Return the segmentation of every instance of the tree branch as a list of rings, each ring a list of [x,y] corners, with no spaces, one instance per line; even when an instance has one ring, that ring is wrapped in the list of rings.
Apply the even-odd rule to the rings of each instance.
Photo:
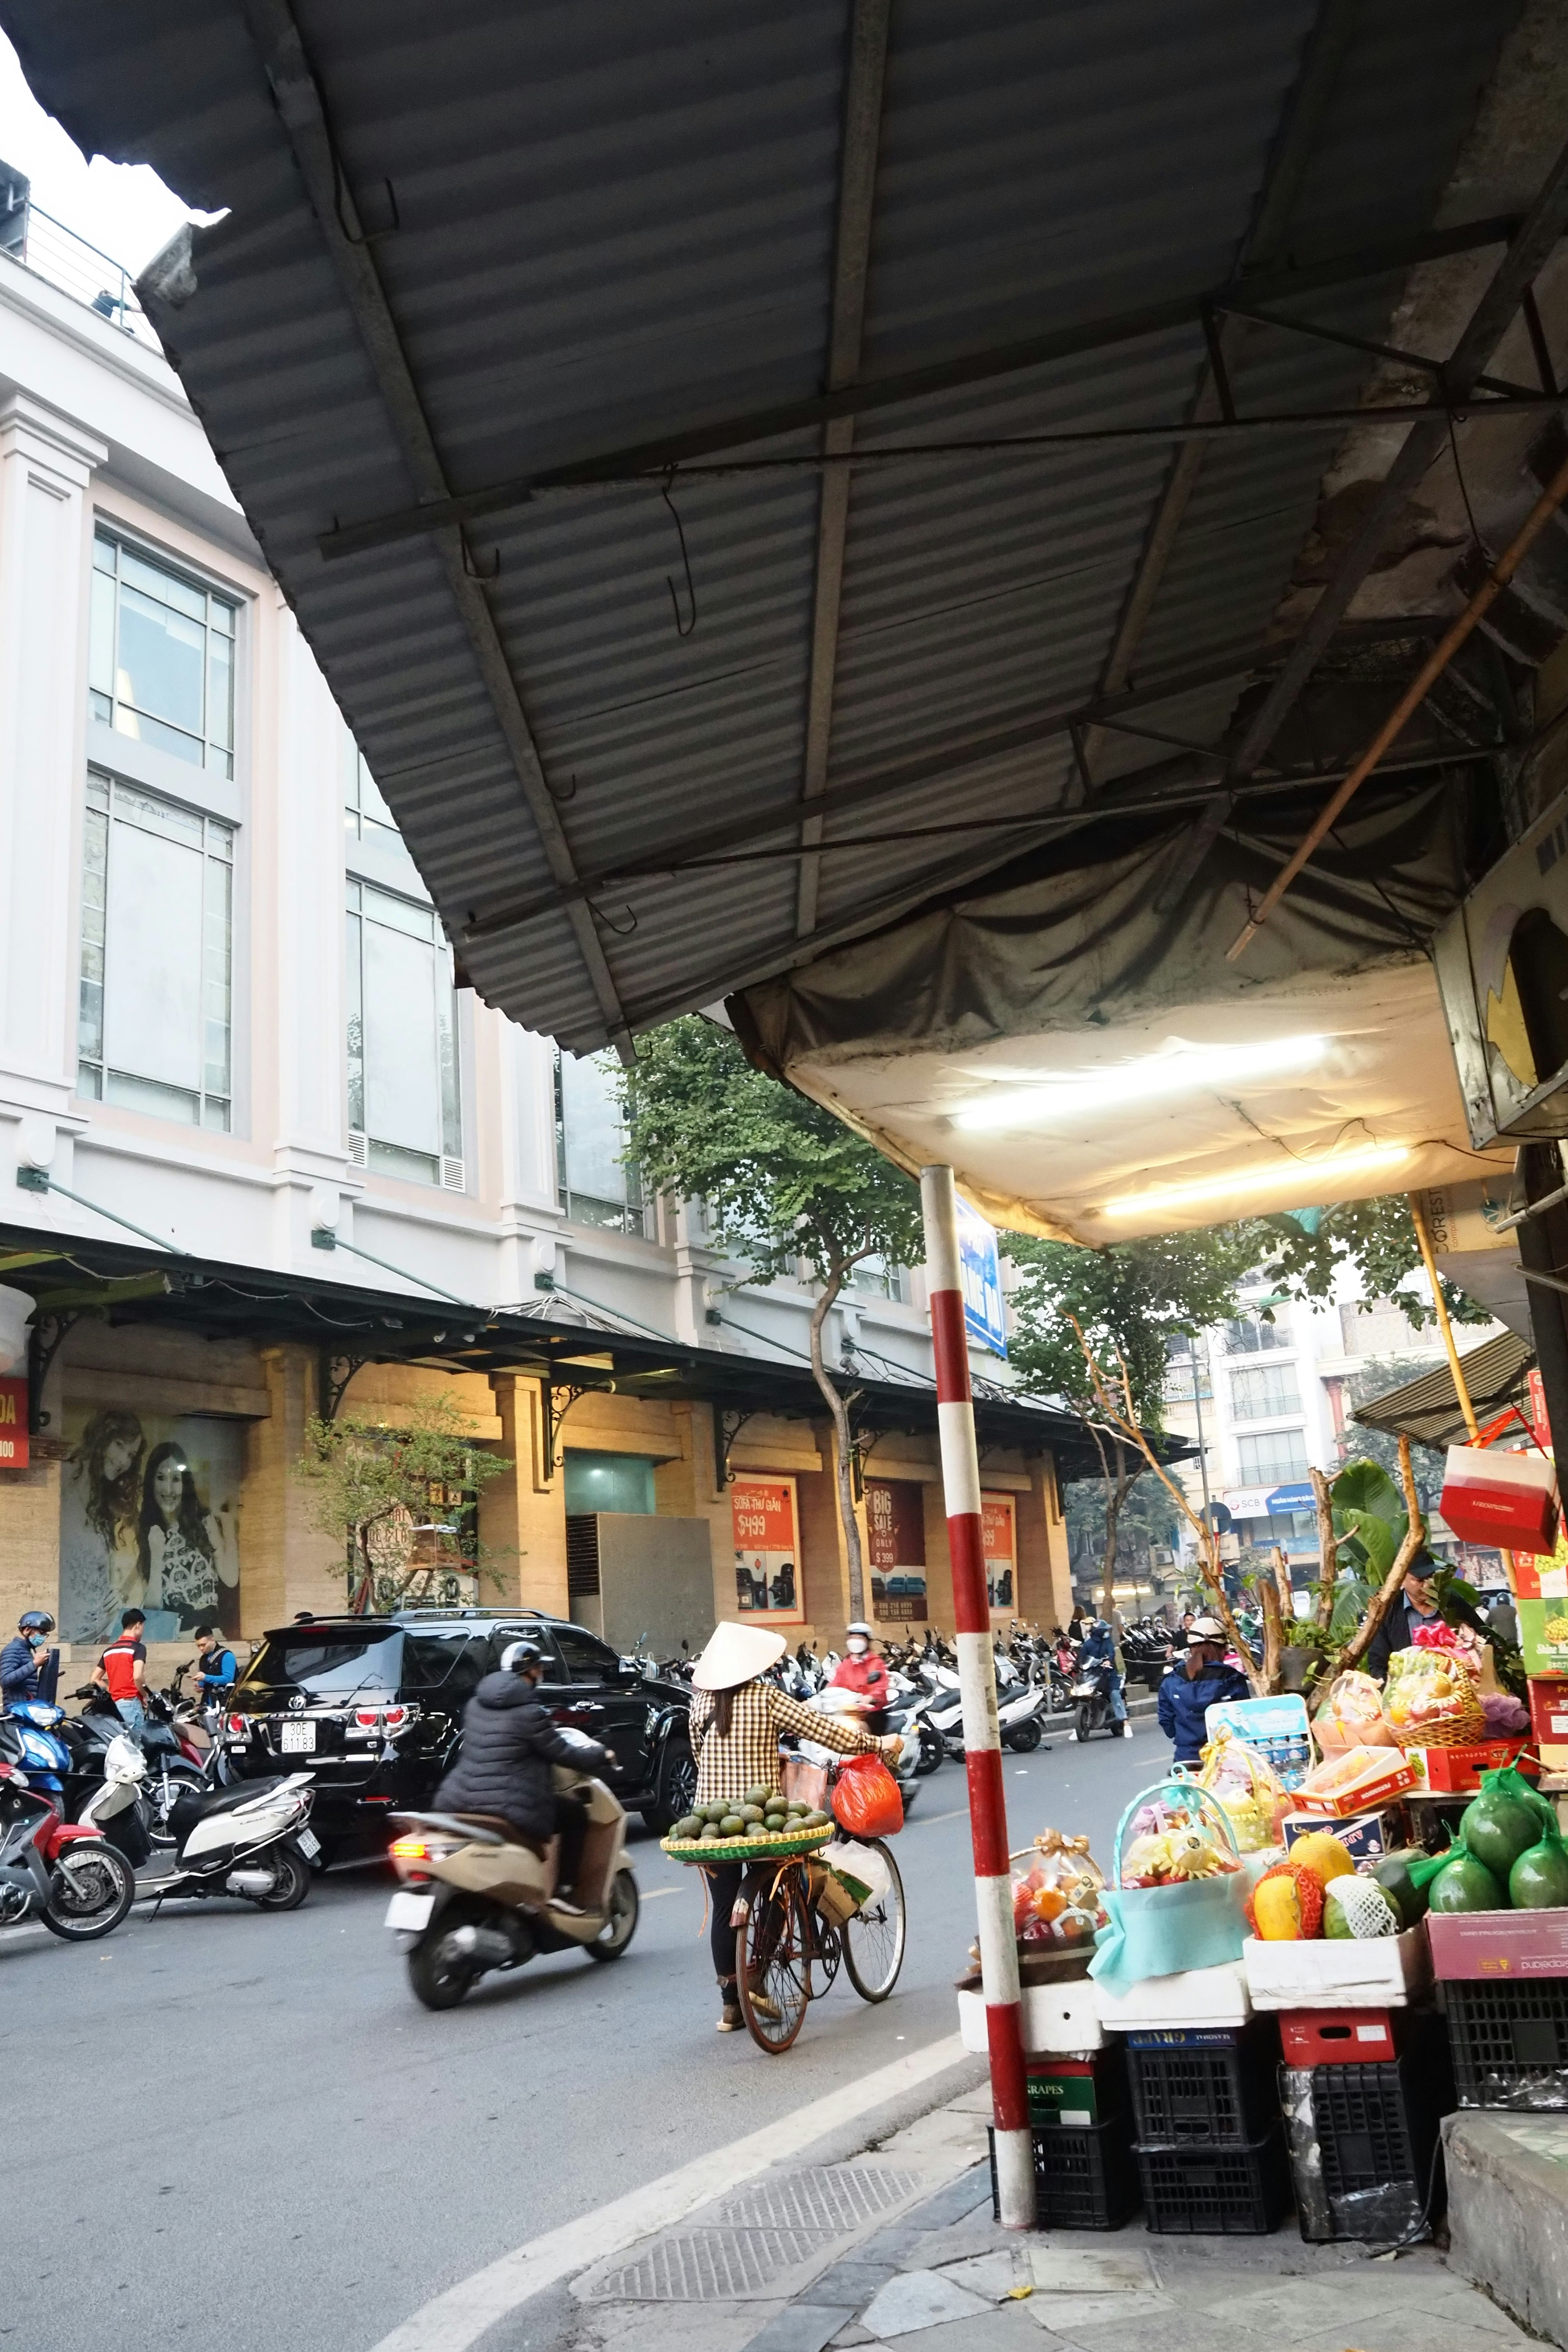
[[[1399,1438],[1399,1471],[1408,1515],[1407,1529],[1382,1587],[1370,1602],[1361,1624],[1337,1660],[1339,1672],[1353,1669],[1365,1654],[1398,1595],[1410,1562],[1425,1543],[1426,1532],[1415,1481],[1409,1437],[1402,1433]]]
[[[1313,1467],[1310,1473],[1314,1499],[1320,1550],[1320,1586],[1315,1623],[1326,1633],[1331,1622],[1334,1606],[1338,1543],[1334,1531],[1332,1498],[1328,1480],[1322,1470]]]
[[[855,1514],[851,1464],[851,1436],[847,1410],[843,1397],[826,1371],[823,1348],[823,1332],[827,1316],[841,1293],[847,1260],[836,1262],[825,1280],[822,1294],[814,1306],[809,1327],[810,1359],[814,1376],[828,1407],[834,1428],[836,1481],[846,1544],[848,1575],[850,1620],[866,1618],[863,1564],[858,1522]]]

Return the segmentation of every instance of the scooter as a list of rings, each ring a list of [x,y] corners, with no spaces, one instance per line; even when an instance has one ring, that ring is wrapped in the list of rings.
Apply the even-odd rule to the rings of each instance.
[[[60,1939],[79,1942],[98,1939],[120,1925],[130,1911],[135,1894],[134,1875],[129,1862],[107,1841],[98,1822],[65,1822],[58,1801],[43,1790],[31,1787],[29,1774],[11,1761],[0,1760],[0,1924],[10,1925],[32,1916]],[[105,1783],[104,1797],[112,1793],[115,1784]]]
[[[149,1859],[153,1849],[144,1799],[145,1759],[116,1714],[111,1730],[104,1725],[84,1733],[81,1718],[70,1719],[56,1703],[41,1701],[19,1701],[0,1716],[0,1757],[24,1771],[33,1790],[48,1797],[67,1822],[95,1824],[134,1870]]]
[[[310,1890],[310,1866],[321,1853],[321,1843],[307,1825],[314,1794],[312,1773],[297,1773],[282,1778],[245,1781],[214,1791],[184,1791],[174,1800],[170,1824],[176,1851],[174,1870],[146,1890],[157,1906],[169,1897],[231,1895],[271,1912],[290,1911],[303,1903]]]
[[[175,1843],[171,1822],[174,1803],[183,1793],[201,1794],[209,1786],[207,1759],[188,1737],[179,1707],[183,1700],[187,1715],[192,1704],[185,1700],[176,1684],[166,1695],[149,1690],[143,1694],[144,1727],[139,1740],[149,1765],[144,1796],[146,1826],[153,1846],[165,1851]],[[94,1759],[124,1727],[114,1703],[102,1689],[89,1685],[73,1694],[85,1702],[80,1716],[68,1720],[62,1734],[71,1741],[78,1769],[93,1770]]]
[[[626,1811],[603,1780],[563,1766],[552,1767],[554,1788],[584,1800],[589,1819],[572,1908],[553,1903],[558,1841],[551,1839],[541,1854],[498,1817],[398,1812],[389,1856],[402,1885],[390,1899],[385,1925],[398,1933],[415,1997],[433,2011],[454,2008],[486,1973],[519,1969],[539,1954],[578,1948],[598,1962],[622,1958],[636,1933],[639,1912],[638,1890],[624,1848]]]
[[[1117,1671],[1112,1661],[1105,1660],[1080,1665],[1070,1694],[1078,1714],[1072,1738],[1084,1743],[1095,1730],[1105,1727],[1112,1738],[1131,1737],[1131,1722],[1124,1717],[1120,1723],[1110,1718],[1110,1698]]]

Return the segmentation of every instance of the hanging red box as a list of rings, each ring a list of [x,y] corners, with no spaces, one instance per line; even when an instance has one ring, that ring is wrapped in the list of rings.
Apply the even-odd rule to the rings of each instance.
[[[1555,1541],[1557,1520],[1556,1482],[1553,1463],[1537,1450],[1501,1454],[1473,1446],[1449,1447],[1439,1508],[1449,1527],[1464,1540],[1510,1549],[1550,1553]]]

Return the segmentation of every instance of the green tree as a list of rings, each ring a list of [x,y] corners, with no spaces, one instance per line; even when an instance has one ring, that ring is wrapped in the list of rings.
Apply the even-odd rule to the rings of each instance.
[[[1061,1397],[1081,1418],[1100,1454],[1104,1502],[1101,1559],[1102,1613],[1112,1611],[1121,1523],[1142,1463],[1103,1428],[1084,1353],[1083,1340],[1103,1360],[1123,1365],[1138,1420],[1153,1428],[1161,1427],[1170,1343],[1237,1314],[1237,1285],[1257,1265],[1253,1237],[1247,1227],[1228,1225],[1089,1249],[1010,1234],[1003,1244],[1019,1276],[1009,1298],[1015,1325],[1008,1357],[1027,1388]]]
[[[1348,1267],[1359,1276],[1368,1308],[1380,1299],[1394,1299],[1417,1329],[1436,1319],[1425,1278],[1413,1290],[1401,1287],[1412,1274],[1425,1274],[1407,1195],[1391,1194],[1319,1209],[1305,1209],[1247,1221],[1241,1229],[1256,1259],[1284,1295],[1320,1301],[1331,1298],[1342,1272]],[[1489,1311],[1440,1276],[1450,1319],[1467,1324],[1490,1321]]]
[[[849,1407],[825,1360],[823,1328],[854,1268],[874,1259],[893,1267],[924,1261],[920,1192],[901,1171],[831,1113],[751,1067],[731,1034],[700,1016],[686,1016],[640,1038],[636,1066],[626,1073],[624,1093],[636,1159],[647,1191],[705,1202],[721,1245],[747,1265],[752,1281],[763,1285],[795,1273],[803,1260],[818,1287],[810,1322],[810,1365],[834,1425],[836,1478],[848,1562],[851,1615],[866,1614],[863,1557],[854,1506]]]
[[[342,1409],[331,1422],[313,1415],[305,1421],[303,1448],[294,1468],[307,1491],[310,1524],[343,1545],[350,1606],[357,1612],[400,1605],[429,1564],[416,1559],[416,1532],[431,1526],[433,1512],[450,1510],[453,1493],[474,1498],[489,1481],[512,1466],[510,1461],[478,1450],[469,1423],[451,1397],[444,1392],[381,1409]]]

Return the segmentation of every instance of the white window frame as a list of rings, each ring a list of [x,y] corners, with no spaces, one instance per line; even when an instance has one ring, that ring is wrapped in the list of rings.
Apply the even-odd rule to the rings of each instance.
[[[626,1164],[626,1202],[620,1203],[595,1195],[574,1192],[568,1181],[567,1135],[562,1050],[554,1048],[552,1063],[557,1185],[562,1210],[567,1220],[600,1231],[609,1231],[647,1237],[650,1207],[642,1194],[639,1172],[634,1160]]]
[[[1251,1432],[1235,1437],[1239,1475],[1237,1484],[1243,1486],[1275,1486],[1298,1483],[1305,1479],[1310,1467],[1304,1424],[1271,1432]],[[1284,1471],[1266,1471],[1247,1468],[1244,1456],[1248,1448],[1263,1448],[1272,1441],[1293,1441],[1300,1448],[1301,1458],[1300,1466]]]
[[[450,948],[434,907],[425,896],[388,888],[384,882],[350,872],[345,875],[345,1097],[350,1162],[370,1173],[458,1192],[468,1189],[464,1140],[465,1098],[462,1039]],[[363,1123],[356,1127],[351,1027],[363,1002],[363,927],[366,920],[366,894],[398,903],[428,920],[437,969],[446,971],[446,999],[437,1001],[437,1064],[435,1074],[442,1125],[442,1150],[427,1156],[371,1136]],[[440,1050],[444,1009],[452,1076],[452,1101],[447,1101]],[[426,1173],[393,1162],[393,1155],[405,1161],[428,1158],[435,1172]],[[362,1033],[360,1054],[359,1100],[362,1120],[365,1085]]]
[[[1302,1413],[1302,1402],[1297,1369],[1294,1359],[1282,1362],[1269,1359],[1233,1363],[1231,1377],[1231,1417],[1234,1422],[1262,1422],[1292,1418]],[[1248,1406],[1240,1402],[1248,1382],[1257,1381],[1263,1389],[1271,1385],[1270,1376],[1274,1376],[1274,1383],[1288,1382],[1289,1392],[1288,1401]]]
[[[241,725],[244,598],[238,592],[202,570],[150,543],[110,516],[95,514],[89,577],[88,709],[89,716],[126,740],[142,744],[182,772],[231,784],[236,781]],[[124,554],[205,599],[208,610],[199,622],[189,613],[182,616],[204,629],[204,710],[201,734],[121,699],[118,655],[121,587]],[[227,644],[229,654],[226,735],[214,733],[211,704],[212,649],[215,639]],[[100,676],[102,596],[99,583],[108,581],[111,638],[106,676]],[[188,758],[163,740],[165,732],[200,747],[200,758]],[[116,551],[112,573],[99,563],[100,546],[108,544]],[[215,609],[228,614],[231,625],[226,633],[214,625]],[[132,724],[121,724],[122,712]]]
[[[190,1127],[194,1132],[234,1134],[237,1128],[239,1024],[237,999],[241,899],[239,873],[241,829],[233,816],[121,777],[95,764],[89,768],[83,801],[83,842],[79,899],[78,998],[76,1093],[79,1098]],[[121,813],[120,797],[159,804],[201,830],[191,845],[202,858],[202,932],[195,949],[201,963],[202,1039],[200,1084],[189,1089],[130,1070],[110,1068],[106,1051],[106,1012],[114,981],[107,939],[116,824],[137,824],[133,805]],[[227,873],[226,967],[219,978],[206,969],[216,869]],[[208,1084],[213,1073],[206,1032],[212,1015],[214,980],[221,989],[226,1037],[226,1090]],[[90,903],[90,835],[100,823],[103,834],[102,900]],[[149,1097],[154,1090],[191,1097],[196,1105],[194,1121],[181,1118]],[[87,990],[97,987],[96,1052],[89,1051]],[[144,1089],[115,1095],[115,1082],[129,1090]],[[209,1118],[209,1107],[222,1114]]]

